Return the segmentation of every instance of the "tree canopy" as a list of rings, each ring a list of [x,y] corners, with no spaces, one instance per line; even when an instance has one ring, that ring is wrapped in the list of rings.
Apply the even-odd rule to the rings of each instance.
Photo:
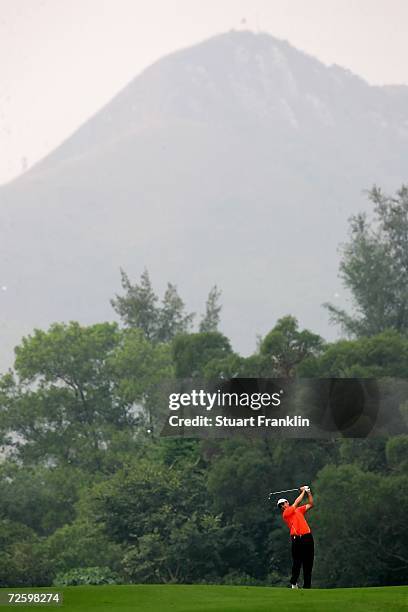
[[[403,185],[394,196],[385,195],[379,187],[373,187],[368,195],[374,206],[374,216],[370,221],[366,214],[359,213],[350,219],[350,241],[343,246],[340,267],[340,275],[346,287],[351,293],[354,309],[352,314],[329,303],[325,305],[329,311],[332,321],[341,325],[346,333],[353,336],[366,336],[378,334],[387,329],[393,329],[405,334],[408,329],[408,187]]]
[[[323,587],[405,584],[408,566],[404,504],[398,503],[406,486],[408,437],[399,425],[408,421],[408,404],[401,385],[391,377],[408,378],[408,340],[406,332],[407,240],[407,191],[403,187],[394,199],[372,190],[376,220],[369,223],[363,215],[353,219],[351,242],[344,250],[341,273],[355,300],[356,310],[353,316],[330,307],[332,314],[355,337],[327,343],[315,332],[301,328],[292,314],[278,319],[253,353],[244,357],[233,350],[230,340],[218,330],[220,310],[218,288],[211,289],[198,332],[191,332],[192,318],[171,282],[160,302],[145,270],[139,283],[133,284],[122,270],[122,294],[111,301],[122,323],[102,323],[86,326],[75,322],[54,324],[47,330],[33,330],[16,349],[15,367],[0,378],[0,439],[2,454],[0,466],[0,511],[2,558],[0,565],[0,586],[75,584],[82,580],[129,582],[159,582],[286,585],[291,563],[286,525],[267,498],[268,491],[311,483],[316,503],[309,520],[319,542],[314,585]],[[398,432],[386,438],[285,439],[269,437],[196,440],[160,437],[160,421],[169,404],[163,383],[177,378],[300,377],[317,378],[385,378],[393,388],[392,399],[383,397],[398,415]]]

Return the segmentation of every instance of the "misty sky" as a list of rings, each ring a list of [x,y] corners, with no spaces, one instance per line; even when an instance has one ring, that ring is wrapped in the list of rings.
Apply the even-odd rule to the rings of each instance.
[[[408,38],[405,31],[408,18],[408,0],[214,0],[210,2],[191,0],[0,0],[0,183],[7,181],[50,151],[145,67],[165,54],[225,31],[243,28],[268,32],[317,57],[327,64],[336,63],[348,68],[374,84],[395,83],[408,84]]]

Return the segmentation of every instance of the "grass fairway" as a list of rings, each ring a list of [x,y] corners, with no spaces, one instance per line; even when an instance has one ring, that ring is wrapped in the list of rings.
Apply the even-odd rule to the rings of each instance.
[[[60,609],[64,612],[94,610],[100,612],[249,612],[283,612],[304,609],[310,612],[395,612],[408,610],[408,587],[395,587],[298,591],[278,588],[238,587],[227,586],[143,585],[127,586],[73,587],[63,589],[64,602],[62,607],[46,607],[56,610]],[[1,609],[19,609],[30,610],[32,606],[6,606]],[[9,591],[28,592],[29,589],[1,589],[5,594]],[[30,589],[30,591],[49,592],[57,589]]]

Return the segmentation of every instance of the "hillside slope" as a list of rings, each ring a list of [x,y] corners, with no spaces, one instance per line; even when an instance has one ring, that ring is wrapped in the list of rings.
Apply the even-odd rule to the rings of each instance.
[[[0,247],[1,263],[0,285],[8,289],[0,292],[2,360],[0,370],[11,363],[11,347],[34,326],[47,326],[51,321],[76,319],[85,323],[113,318],[109,300],[119,288],[119,266],[136,279],[146,265],[156,288],[162,290],[167,279],[176,283],[190,310],[201,311],[209,288],[216,282],[223,291],[223,329],[238,350],[248,352],[254,348],[256,333],[266,333],[280,315],[292,312],[304,324],[328,337],[334,334],[320,305],[341,290],[337,276],[339,243],[346,238],[347,218],[367,205],[363,191],[376,183],[394,191],[407,177],[408,125],[407,87],[373,87],[341,67],[328,67],[270,35],[232,31],[163,58],[142,73],[62,145],[23,176],[0,189]]]

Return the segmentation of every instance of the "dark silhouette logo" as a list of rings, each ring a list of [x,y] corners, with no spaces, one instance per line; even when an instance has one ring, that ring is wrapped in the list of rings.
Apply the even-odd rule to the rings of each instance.
[[[374,428],[376,424],[379,411],[379,389],[375,379],[332,379],[316,380],[312,387],[310,402],[311,408],[311,416],[315,425],[322,430],[330,432],[340,432],[347,437],[367,437]]]

